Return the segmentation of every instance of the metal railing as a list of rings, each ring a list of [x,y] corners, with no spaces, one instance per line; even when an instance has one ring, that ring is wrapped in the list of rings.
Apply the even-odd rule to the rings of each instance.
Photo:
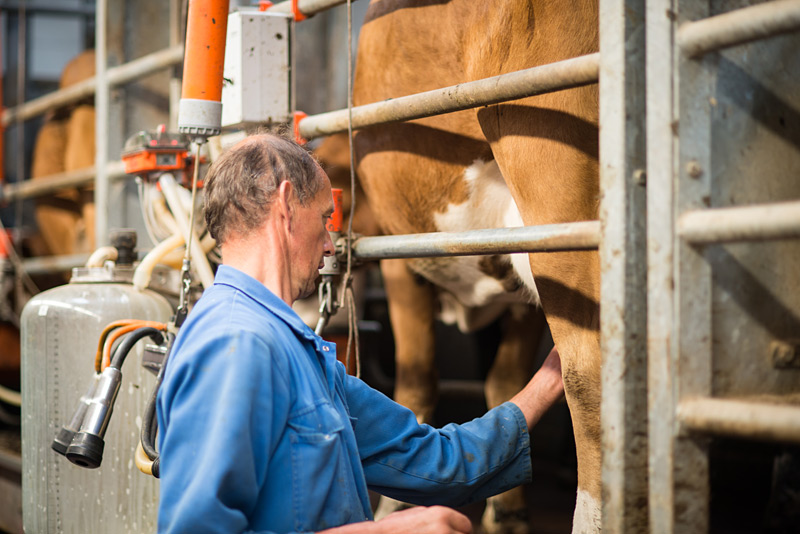
[[[352,108],[352,120],[354,129],[439,115],[571,88],[597,83],[599,67],[599,54],[595,53],[550,64],[416,94]],[[348,130],[348,109],[343,109],[326,113],[309,116],[299,122],[300,136],[310,139]]]
[[[709,524],[709,464],[707,440],[693,440],[695,434],[800,443],[800,408],[785,405],[780,395],[771,395],[773,403],[766,404],[762,398],[715,398],[715,375],[723,371],[713,364],[714,344],[712,317],[714,282],[711,262],[702,247],[718,244],[800,238],[800,201],[707,209],[711,195],[711,130],[716,61],[703,59],[705,54],[800,29],[800,0],[773,1],[709,17],[710,3],[648,1],[647,37],[648,205],[648,352],[650,529],[655,534],[707,531]],[[677,17],[662,17],[665,11]]]

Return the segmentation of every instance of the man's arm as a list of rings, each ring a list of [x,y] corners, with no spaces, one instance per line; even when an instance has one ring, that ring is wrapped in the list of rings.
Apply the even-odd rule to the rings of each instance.
[[[471,522],[466,516],[450,508],[438,506],[430,507],[417,507],[393,513],[379,521],[368,521],[346,525],[323,531],[317,534],[470,534],[472,530]]]
[[[564,395],[564,389],[561,372],[561,364],[558,350],[554,347],[540,368],[526,386],[516,395],[510,401],[519,407],[525,418],[529,431],[535,425],[546,411],[558,400]]]

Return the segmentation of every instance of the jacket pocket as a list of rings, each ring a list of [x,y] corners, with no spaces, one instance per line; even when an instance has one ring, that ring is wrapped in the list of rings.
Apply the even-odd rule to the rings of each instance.
[[[310,409],[304,409],[289,418],[289,435],[291,446],[292,478],[292,499],[296,531],[315,531],[342,525],[350,521],[354,510],[353,504],[359,504],[355,490],[352,470],[347,457],[342,431],[345,423],[341,415],[326,401],[322,401]]]

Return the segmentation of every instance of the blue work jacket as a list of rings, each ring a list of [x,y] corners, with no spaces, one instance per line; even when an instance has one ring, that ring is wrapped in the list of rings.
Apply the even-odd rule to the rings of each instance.
[[[161,463],[159,533],[309,532],[373,519],[366,488],[411,503],[460,505],[496,494],[530,480],[529,438],[524,418],[517,406],[507,403],[471,422],[437,429],[418,423],[414,414],[346,372],[335,356],[335,344],[323,341],[282,301],[258,281],[233,268],[220,265],[213,287],[207,290],[188,317],[175,342],[157,401]]]

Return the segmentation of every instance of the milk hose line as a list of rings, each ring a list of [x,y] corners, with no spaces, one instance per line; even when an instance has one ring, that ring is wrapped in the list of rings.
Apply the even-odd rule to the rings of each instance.
[[[121,369],[126,359],[135,345],[144,338],[149,337],[158,344],[164,343],[164,336],[160,330],[152,327],[141,327],[129,333],[116,349],[109,365],[101,375],[96,375],[96,381],[87,393],[86,399],[82,398],[78,408],[70,423],[59,431],[51,446],[57,453],[64,455],[73,464],[86,468],[96,468],[101,465],[105,443],[104,438],[119,390],[122,379]]]
[[[140,445],[146,457],[146,460],[137,457],[137,467],[146,474],[150,474],[156,478],[160,478],[160,458],[155,444],[158,427],[156,415],[156,409],[157,395],[162,383],[175,338],[175,334],[171,332],[167,334],[167,348],[161,368],[158,373],[155,387],[146,407],[143,419],[140,436]]]
[[[346,300],[348,319],[348,339],[346,349],[346,370],[350,371],[350,364],[351,344],[355,342],[356,376],[360,378],[361,373],[359,339],[355,302],[352,285],[352,257],[353,223],[356,199],[354,140],[352,120],[353,98],[353,64],[352,33],[352,0],[347,0],[348,52],[347,57],[347,69],[348,73],[347,80],[348,131],[350,170],[350,184],[351,188],[350,211],[348,219],[347,242],[347,269],[342,283],[344,287],[342,298]]]

